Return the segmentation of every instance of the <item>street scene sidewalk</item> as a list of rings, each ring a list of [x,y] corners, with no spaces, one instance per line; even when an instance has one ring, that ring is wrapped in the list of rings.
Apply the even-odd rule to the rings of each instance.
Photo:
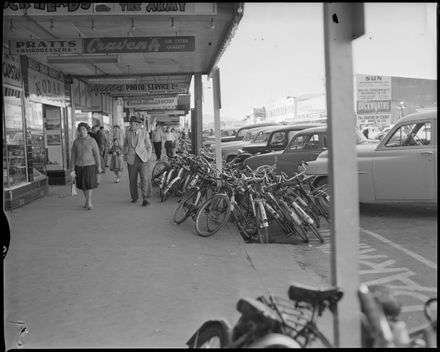
[[[230,222],[214,236],[207,238],[197,236],[191,218],[179,226],[172,222],[178,199],[172,197],[162,204],[155,186],[149,207],[141,207],[141,200],[131,204],[127,170],[123,172],[120,183],[115,183],[115,175],[107,169],[98,188],[93,193],[94,210],[84,209],[84,197],[80,189],[77,196],[70,196],[70,185],[50,187],[48,196],[6,213],[11,231],[11,242],[7,256],[4,261],[4,319],[6,348],[109,348],[186,347],[185,342],[205,320],[225,318],[233,325],[239,317],[236,307],[237,299],[270,293],[286,297],[289,284],[294,282],[319,287],[328,286],[327,281],[303,265],[307,244],[245,244],[234,224]],[[323,332],[332,339],[331,317],[326,316],[318,323]]]

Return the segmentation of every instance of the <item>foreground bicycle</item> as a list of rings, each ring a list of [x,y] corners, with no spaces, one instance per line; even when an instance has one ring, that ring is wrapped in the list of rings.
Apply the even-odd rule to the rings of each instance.
[[[191,337],[186,343],[191,348],[208,348],[212,347],[235,348],[276,348],[335,347],[320,330],[317,325],[317,319],[328,309],[334,315],[337,304],[344,294],[337,288],[316,289],[302,285],[295,284],[290,286],[288,292],[289,299],[272,296],[261,296],[256,299],[240,299],[237,304],[237,310],[242,314],[233,328],[226,320],[211,320],[204,323]],[[436,347],[437,321],[436,298],[430,299],[425,303],[425,314],[430,324],[417,329],[409,333],[405,328],[401,329],[402,325],[397,318],[400,311],[400,304],[385,293],[386,289],[370,288],[362,284],[359,289],[358,294],[361,307],[362,347]]]

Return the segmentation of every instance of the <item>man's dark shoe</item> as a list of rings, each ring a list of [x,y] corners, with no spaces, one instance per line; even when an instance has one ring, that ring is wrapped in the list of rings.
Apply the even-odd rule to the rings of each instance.
[[[137,199],[132,199],[131,201],[132,203],[136,203],[137,201]]]
[[[148,200],[144,200],[143,199],[142,206],[146,206],[150,205],[150,202],[146,201]]]

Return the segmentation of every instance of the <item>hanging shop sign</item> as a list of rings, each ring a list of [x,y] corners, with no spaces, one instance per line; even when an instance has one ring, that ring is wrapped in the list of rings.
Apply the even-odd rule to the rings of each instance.
[[[74,39],[58,40],[43,40],[35,39],[10,41],[9,46],[12,54],[20,55],[29,54],[27,55],[38,54],[78,54],[82,53],[91,54],[123,53],[154,52],[190,52],[195,50],[195,36],[177,36],[175,37],[125,37]]]
[[[84,43],[83,53],[119,53],[152,52],[170,52],[193,51],[195,50],[195,36],[180,36],[178,37],[139,37],[101,38],[91,38],[83,39]]]
[[[48,54],[74,54],[83,52],[83,44],[82,39],[54,40],[23,40],[9,41],[9,46],[12,54],[20,55],[31,54],[39,54],[43,53]]]
[[[177,105],[177,97],[168,97],[166,98],[157,98],[135,99],[131,99],[124,102],[124,107],[134,107],[138,108],[141,107],[147,110],[155,110],[176,109]]]
[[[29,96],[32,101],[50,104],[64,104],[65,91],[64,88],[64,82],[53,78],[36,71],[29,69],[28,74]]]
[[[22,16],[26,14],[29,16],[42,15],[58,16],[67,15],[144,15],[213,15],[217,14],[217,8],[216,3],[189,3],[183,2],[179,3],[171,2],[164,2],[144,3],[140,2],[134,3],[126,3],[122,2],[108,3],[74,2],[27,3],[4,1],[4,16],[18,15]]]
[[[151,83],[149,84],[111,84],[105,85],[93,84],[89,85],[91,93],[105,93],[110,94],[114,96],[121,96],[144,95],[163,95],[180,94],[184,94],[188,93],[188,85],[183,83]]]
[[[19,57],[9,55],[3,52],[2,75],[2,82],[16,87],[22,87],[22,75],[20,62]]]

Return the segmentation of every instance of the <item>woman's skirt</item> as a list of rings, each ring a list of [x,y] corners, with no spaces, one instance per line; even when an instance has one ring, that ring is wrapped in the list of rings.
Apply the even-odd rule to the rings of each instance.
[[[123,170],[123,166],[122,155],[118,155],[112,154],[112,156],[110,166],[110,170],[113,171],[121,171]]]
[[[97,168],[96,163],[95,165],[81,166],[76,166],[75,164],[76,182],[76,187],[79,189],[84,190],[88,190],[92,189],[97,188],[98,184],[97,179]]]

